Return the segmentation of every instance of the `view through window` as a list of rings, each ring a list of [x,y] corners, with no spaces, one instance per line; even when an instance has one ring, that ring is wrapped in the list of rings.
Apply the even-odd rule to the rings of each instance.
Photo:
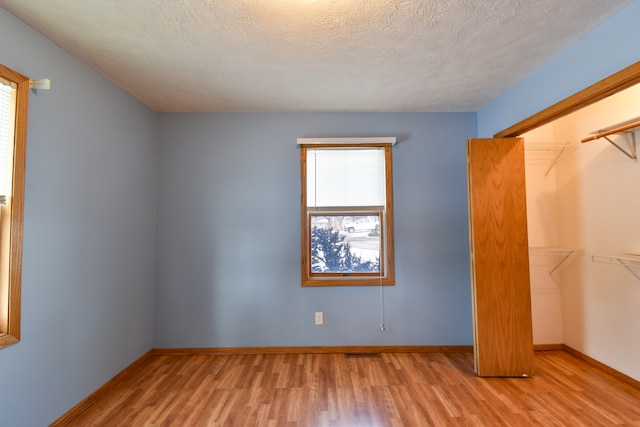
[[[311,219],[311,273],[368,272],[380,273],[381,239],[380,214],[355,215],[310,213]]]

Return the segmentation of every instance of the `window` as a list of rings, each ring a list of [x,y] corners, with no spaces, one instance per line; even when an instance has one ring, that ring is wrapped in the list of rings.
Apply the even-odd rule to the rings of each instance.
[[[301,213],[302,286],[327,286],[394,285],[394,270],[391,148],[396,138],[374,138],[318,139],[300,138],[299,142],[301,155],[301,186],[302,190]]]
[[[22,235],[26,138],[28,99],[30,82],[28,78],[5,67],[0,64],[0,348],[16,343],[20,338],[21,261],[22,257]]]

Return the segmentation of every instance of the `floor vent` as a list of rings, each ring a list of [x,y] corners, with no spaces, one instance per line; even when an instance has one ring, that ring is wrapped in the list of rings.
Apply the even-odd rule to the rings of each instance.
[[[350,358],[376,358],[380,357],[380,353],[345,353],[345,357]]]

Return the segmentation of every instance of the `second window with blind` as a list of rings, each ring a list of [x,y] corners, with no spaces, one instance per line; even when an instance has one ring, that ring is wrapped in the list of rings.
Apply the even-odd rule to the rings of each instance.
[[[301,184],[302,286],[382,286],[394,284],[393,216],[393,196],[391,148],[396,138],[323,139],[319,140],[303,138],[298,140],[301,154]]]
[[[0,64],[0,348],[17,343],[20,339],[21,312],[20,307],[21,297],[22,245],[26,143],[27,117],[30,79]]]

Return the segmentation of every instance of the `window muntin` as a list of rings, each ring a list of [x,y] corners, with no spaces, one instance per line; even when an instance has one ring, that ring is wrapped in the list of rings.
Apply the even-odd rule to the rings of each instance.
[[[393,258],[391,144],[345,144],[301,145],[302,211],[302,286],[385,285],[392,285],[394,280]]]
[[[30,82],[28,78],[0,64],[0,348],[16,343],[20,340],[20,316],[22,253],[22,244],[26,142],[28,99]]]

